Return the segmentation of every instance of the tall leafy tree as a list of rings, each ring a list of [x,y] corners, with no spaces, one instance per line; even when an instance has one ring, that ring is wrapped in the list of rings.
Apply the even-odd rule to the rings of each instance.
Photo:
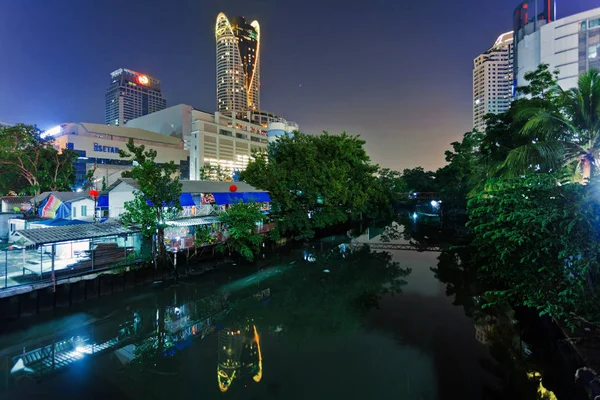
[[[398,171],[393,170],[386,168],[381,168],[377,174],[381,185],[383,190],[388,194],[391,204],[395,204],[400,201],[405,200],[408,189],[405,181],[402,177],[402,173]]]
[[[4,179],[16,185],[23,185],[27,187],[16,187],[11,189],[18,192],[27,189],[38,195],[41,190],[50,190],[54,191],[69,190],[73,186],[75,178],[74,162],[78,157],[77,153],[67,149],[57,150],[49,138],[43,138],[41,132],[36,126],[19,124],[14,126],[0,127],[0,164],[5,174]]]
[[[519,116],[528,118],[521,132],[530,142],[511,151],[506,160],[508,166],[519,172],[529,168],[536,167],[546,171],[556,171],[565,166],[575,166],[580,173],[583,180],[589,179],[600,168],[600,74],[596,69],[580,75],[577,87],[566,91],[556,85],[553,90],[557,97],[557,107],[541,107],[522,110]]]
[[[273,212],[280,214],[279,226],[282,232],[289,232],[297,239],[305,239],[313,237],[316,230],[335,225],[366,215],[372,215],[389,211],[389,199],[376,175],[378,167],[372,164],[364,148],[365,142],[358,137],[345,134],[333,135],[325,133],[318,136],[297,133],[292,137],[281,137],[277,143],[269,145],[268,152],[256,153],[245,171],[241,173],[240,179],[271,193]]]
[[[506,159],[512,151],[518,148],[523,148],[532,143],[532,138],[521,133],[528,120],[528,115],[524,115],[523,110],[558,110],[557,95],[554,89],[557,85],[557,71],[550,71],[547,64],[541,64],[535,71],[531,71],[525,74],[525,79],[529,84],[518,88],[518,92],[523,95],[514,101],[506,112],[499,114],[489,114],[485,116],[486,124],[486,129],[480,143],[480,165],[488,172],[480,178],[484,182],[488,177],[514,175],[522,172],[521,168],[514,169],[514,165],[507,165]]]
[[[440,197],[448,208],[463,211],[466,209],[466,200],[469,194],[486,172],[481,165],[481,155],[479,149],[484,135],[476,131],[465,133],[461,142],[455,142],[451,143],[452,149],[445,152],[445,159],[448,164],[436,171],[435,175]]]
[[[218,220],[222,223],[227,230],[228,237],[225,243],[216,248],[223,253],[225,249],[238,254],[248,261],[252,261],[259,252],[263,240],[263,236],[257,232],[257,224],[265,219],[259,204],[252,202],[245,203],[242,202],[231,205],[230,208],[218,216]]]
[[[173,161],[165,164],[157,164],[155,160],[158,153],[154,150],[146,150],[144,145],[136,146],[131,138],[126,146],[127,151],[120,150],[119,156],[130,160],[135,164],[130,173],[131,178],[136,179],[139,186],[139,190],[134,191],[134,200],[125,203],[125,212],[121,215],[121,219],[126,225],[133,224],[139,225],[143,235],[149,237],[156,235],[158,260],[162,262],[165,256],[164,231],[168,220],[176,216],[181,209],[180,200],[182,186],[177,175],[178,169]]]
[[[402,178],[409,192],[436,192],[438,189],[438,185],[436,181],[436,177],[434,172],[430,171],[426,171],[421,167],[417,167],[410,169],[404,169],[402,173]]]

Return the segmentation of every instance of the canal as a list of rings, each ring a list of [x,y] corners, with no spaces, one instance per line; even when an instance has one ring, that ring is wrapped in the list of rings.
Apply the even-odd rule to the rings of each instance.
[[[94,398],[153,399],[197,398],[208,399],[487,399],[504,384],[495,371],[486,332],[448,286],[438,279],[439,254],[425,233],[417,244],[405,233],[416,226],[392,225],[276,249],[253,266],[232,264],[194,279],[152,286],[83,303],[76,307],[24,318],[2,327],[0,339],[0,397],[26,399],[33,398],[90,399]]]

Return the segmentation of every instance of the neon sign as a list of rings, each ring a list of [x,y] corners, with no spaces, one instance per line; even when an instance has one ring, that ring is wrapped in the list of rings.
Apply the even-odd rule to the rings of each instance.
[[[149,80],[147,76],[143,75],[139,75],[137,79],[139,84],[146,85],[149,83]]]

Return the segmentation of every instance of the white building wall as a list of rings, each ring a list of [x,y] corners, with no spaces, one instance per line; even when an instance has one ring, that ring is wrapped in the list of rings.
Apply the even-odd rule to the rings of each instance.
[[[518,45],[518,64],[517,85],[522,86],[527,83],[524,78],[524,74],[535,69],[542,63],[548,64],[551,71],[559,69],[558,84],[565,90],[576,87],[579,74],[579,35],[582,21],[592,20],[600,18],[600,7],[591,10],[560,19],[543,26],[539,30],[525,37]]]
[[[179,104],[145,116],[133,119],[127,122],[126,126],[143,129],[153,132],[181,139],[190,134],[192,121],[192,107],[184,104]]]
[[[95,204],[92,199],[82,199],[82,200],[71,202],[71,220],[89,221],[93,221],[94,217],[94,212]],[[82,207],[86,207],[86,216],[83,216],[82,211]],[[76,209],[74,217],[73,215],[73,209]]]
[[[263,150],[267,148],[268,142],[268,130],[266,122],[274,119],[269,113],[255,113],[263,116],[270,115],[262,120],[262,125],[248,121],[253,121],[251,112],[244,116],[245,120],[225,116],[218,112],[213,114],[199,110],[194,109],[190,106],[181,104],[158,112],[137,118],[128,122],[126,127],[134,127],[143,129],[153,132],[183,138],[185,149],[190,158],[190,180],[198,180],[201,168],[207,165],[219,166],[226,169],[245,169],[251,157],[253,150]],[[284,123],[286,131],[291,133],[299,128],[297,124],[276,118]]]
[[[526,73],[534,71],[541,64],[541,56],[540,31],[538,31],[526,36],[517,44],[518,48],[517,86],[523,86],[527,84],[527,82],[524,77]]]
[[[121,214],[125,211],[125,204],[126,202],[134,200],[134,196],[133,192],[135,189],[130,185],[124,182],[122,182],[117,186],[110,191],[108,195],[109,197],[109,218],[119,218]]]

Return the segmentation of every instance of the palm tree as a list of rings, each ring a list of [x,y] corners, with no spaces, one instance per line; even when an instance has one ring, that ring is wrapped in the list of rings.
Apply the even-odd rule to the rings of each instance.
[[[580,75],[577,88],[564,91],[557,85],[554,89],[557,94],[557,109],[529,109],[521,111],[517,116],[528,119],[520,133],[532,139],[531,143],[516,148],[510,152],[504,164],[512,171],[519,173],[532,168],[549,171],[556,171],[563,167],[569,167],[576,166],[576,170],[582,172],[582,183],[600,170],[600,73],[593,69]]]

